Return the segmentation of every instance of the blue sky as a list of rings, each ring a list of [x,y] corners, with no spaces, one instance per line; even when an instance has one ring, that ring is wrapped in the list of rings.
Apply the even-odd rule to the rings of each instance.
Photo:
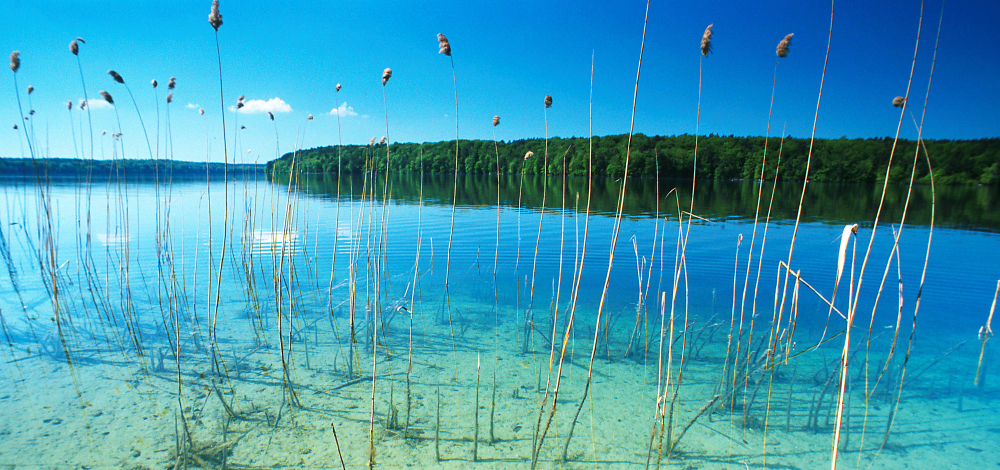
[[[492,139],[492,116],[502,117],[495,136],[502,141],[545,136],[544,96],[551,93],[555,102],[548,112],[549,136],[588,136],[592,52],[594,135],[628,133],[645,2],[449,2],[273,2],[221,0],[224,25],[219,29],[229,160],[266,162],[280,152],[338,143],[337,116],[330,111],[339,107],[343,142],[356,145],[387,134],[381,73],[388,66],[394,73],[385,89],[391,142],[441,141],[455,138],[455,102],[450,59],[438,53],[436,33],[446,33],[452,46],[458,84],[459,138]],[[105,89],[114,96],[121,122],[126,158],[149,158],[136,110],[126,90],[105,73],[114,68],[131,88],[155,149],[158,130],[161,156],[165,155],[167,79],[178,78],[170,113],[173,159],[222,161],[222,129],[215,33],[207,20],[211,1],[13,1],[0,20],[0,48],[22,52],[17,90],[28,113],[26,89],[31,84],[34,134],[42,156],[75,157],[73,136],[88,132],[85,113],[66,111],[66,101],[83,99],[79,70],[67,43],[81,36],[80,57],[90,99]],[[810,136],[831,18],[829,2],[754,2],[709,0],[701,2],[651,2],[634,129],[648,135],[694,134],[698,107],[699,42],[706,25],[714,23],[713,53],[704,59],[700,134],[764,135],[778,43],[787,33],[795,33],[789,56],[779,60],[771,135]],[[817,130],[819,138],[894,136],[900,115],[890,100],[905,93],[917,34],[920,2],[839,2],[834,13],[834,32]],[[952,0],[946,6],[924,133],[925,138],[969,139],[1000,135],[1000,31],[1000,2]],[[942,3],[937,0],[926,3],[910,103],[917,120],[923,103]],[[0,156],[27,156],[23,133],[11,129],[19,120],[12,73],[4,69],[0,83]],[[117,131],[114,109],[92,106],[97,158],[111,158],[110,134]],[[264,112],[238,114],[229,109],[244,94],[252,109],[272,109],[274,125]],[[917,137],[908,115],[902,126],[902,137]],[[234,126],[245,126],[234,145]],[[149,80],[161,83],[154,92]]]

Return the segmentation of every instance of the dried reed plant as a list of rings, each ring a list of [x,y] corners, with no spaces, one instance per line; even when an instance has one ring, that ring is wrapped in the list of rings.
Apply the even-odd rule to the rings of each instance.
[[[222,16],[219,10],[219,0],[213,0],[210,13],[208,19],[209,23],[212,25],[216,32],[223,23]]]
[[[592,61],[590,87],[589,112],[589,141],[587,175],[588,185],[587,204],[582,248],[577,262],[574,263],[575,277],[571,292],[570,310],[561,349],[555,389],[553,391],[553,396],[549,419],[551,422],[557,404],[562,375],[562,369],[571,333],[573,333],[578,297],[583,274],[583,268],[588,244],[590,208],[593,184],[593,88],[594,66],[594,54],[592,50]],[[567,438],[561,456],[563,462],[568,460],[568,451],[571,434]],[[575,421],[579,414],[578,410],[572,426],[575,426]]]
[[[495,441],[494,422],[496,402],[496,387],[497,369],[500,358],[499,348],[500,330],[499,296],[498,293],[499,289],[497,275],[498,267],[501,207],[500,159],[496,134],[496,128],[500,123],[500,117],[496,114],[492,120],[492,132],[494,143],[496,163],[497,205],[496,234],[493,276],[494,303],[495,315],[495,350],[492,387],[490,417],[490,436],[489,441],[492,445]]]
[[[451,333],[455,363],[455,379],[458,374],[458,362],[457,347],[451,313],[449,284],[450,280],[450,265],[452,250],[456,209],[459,166],[459,108],[457,86],[457,76],[450,44],[444,34],[438,34],[439,52],[449,57],[453,76],[453,85],[455,100],[455,109],[456,130],[452,205],[450,226],[446,262],[446,266],[444,299],[447,309],[449,328]]]
[[[210,335],[213,349],[213,362],[216,372],[222,375],[219,363],[221,359],[221,352],[218,347],[217,324],[221,299],[221,281],[228,243],[228,215],[228,178],[228,146],[225,119],[225,106],[223,73],[221,61],[221,50],[219,42],[218,30],[223,23],[222,16],[219,10],[219,0],[213,0],[208,21],[214,29],[219,73],[220,107],[220,116],[222,127],[224,159],[224,210],[222,251],[217,273],[214,309],[210,309],[211,321]],[[290,403],[297,403],[294,394],[287,380],[287,367],[283,367],[285,374],[285,384],[291,397]],[[210,192],[208,192],[209,210],[209,225],[211,228],[211,203]],[[176,81],[172,76],[167,86],[171,89]],[[211,275],[210,273],[208,298],[211,299]],[[209,252],[212,251],[212,238],[210,232],[209,241]]]
[[[700,47],[701,52],[702,56],[707,56],[709,52],[712,52],[712,46],[711,42],[713,34],[713,24],[710,24],[705,30],[702,37]]]
[[[987,341],[994,335],[991,327],[992,321],[996,307],[998,295],[1000,295],[1000,280],[998,280],[997,287],[987,320],[984,326],[980,327],[977,334],[978,337],[981,342],[981,349],[977,364],[976,373],[974,381],[974,385],[978,386],[980,377],[985,349]]]
[[[893,248],[886,266],[886,272],[883,276],[883,286],[891,261],[893,252],[896,253],[897,271],[899,266],[898,251],[898,243],[907,212],[915,178],[916,165],[922,148],[926,160],[931,189],[931,217],[923,268],[914,305],[912,329],[900,373],[898,388],[893,407],[888,416],[885,435],[879,448],[880,452],[884,448],[890,435],[894,418],[901,398],[903,385],[915,331],[917,314],[919,310],[929,259],[934,226],[934,217],[936,206],[936,196],[933,173],[929,155],[922,139],[922,132],[930,90],[935,68],[939,42],[943,23],[944,5],[942,4],[937,32],[920,123],[914,121],[917,131],[919,144],[915,152],[907,194],[900,226],[900,231],[896,233]],[[909,90],[912,79],[921,33],[924,5],[922,1],[915,50],[906,95],[903,99],[900,107],[905,109],[908,102]],[[900,305],[897,320],[897,325],[892,344],[884,366],[877,381],[876,386],[889,367],[895,347],[902,315],[902,306]],[[873,392],[868,390],[868,366],[869,356],[866,351],[866,396],[865,419],[863,427],[861,449],[864,444],[864,431],[867,427],[868,413],[868,398]],[[872,320],[869,327],[869,339],[874,325]],[[877,295],[875,304],[872,308],[873,316],[878,300]],[[881,285],[878,292],[881,293]]]
[[[449,42],[445,35],[438,33],[437,37],[439,44],[439,53],[451,57],[451,47]]]
[[[781,58],[787,57],[791,43],[794,33],[787,35],[781,40],[776,48],[776,55]]]
[[[649,1],[647,0],[642,37],[639,54],[631,115],[629,136],[626,146],[624,173],[621,179],[621,186],[610,244],[608,266],[600,300],[598,306],[594,330],[594,338],[588,368],[588,372],[579,406],[571,422],[570,429],[567,435],[563,455],[567,454],[574,429],[589,393],[592,381],[594,360],[595,360],[601,322],[608,294],[615,250],[620,229],[624,206],[626,185],[628,180],[628,173],[631,151],[631,143],[634,130],[635,117],[642,61],[644,50],[649,8]]]

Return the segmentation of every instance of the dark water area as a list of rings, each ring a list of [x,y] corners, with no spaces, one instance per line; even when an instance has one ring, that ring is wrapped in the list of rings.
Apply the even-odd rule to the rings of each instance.
[[[543,190],[548,208],[561,207],[565,190],[567,207],[585,207],[589,189],[592,214],[615,215],[621,179],[598,178],[589,185],[586,177],[568,177],[564,190],[561,177],[549,176],[547,186],[542,177],[501,175],[499,183],[494,175],[459,175],[457,204],[471,207],[496,205],[498,183],[501,206],[517,207],[519,199],[522,208],[536,210],[542,206]],[[923,226],[931,224],[933,212],[934,226],[979,231],[1000,232],[1000,186],[940,185],[932,189],[931,185],[923,184],[912,187],[906,223]],[[698,180],[696,184],[697,192],[694,202],[697,215],[708,219],[754,219],[760,197],[759,217],[763,220],[770,206],[772,219],[778,224],[795,219],[802,190],[802,182],[757,182],[745,180]],[[855,223],[871,225],[878,210],[883,184],[825,183],[811,182],[808,186],[803,203],[802,221],[826,223],[837,225]],[[658,213],[676,217],[678,202],[683,210],[689,210],[692,184],[690,179],[657,179],[630,178],[627,183],[623,217],[651,218]],[[360,193],[365,181],[358,175],[346,176],[342,181],[335,175],[306,175],[299,180],[304,192],[326,199],[339,193],[343,196]],[[451,205],[453,176],[436,174],[423,176],[423,203],[429,205]],[[394,174],[389,176],[393,199],[401,202],[416,203],[420,196],[421,176],[416,174]],[[897,224],[901,218],[909,189],[906,185],[886,185],[881,219]],[[381,178],[375,183],[381,187],[385,178]]]

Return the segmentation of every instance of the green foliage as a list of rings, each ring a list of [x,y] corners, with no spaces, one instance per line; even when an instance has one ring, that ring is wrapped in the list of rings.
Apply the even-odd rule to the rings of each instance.
[[[263,165],[247,164],[230,164],[226,166],[220,163],[188,162],[184,161],[137,159],[113,160],[63,159],[0,158],[0,175],[18,177],[55,177],[70,176],[100,179],[122,177],[145,179],[176,177],[204,177],[208,175],[215,177],[228,173],[229,177],[241,177],[254,174],[262,174]]]
[[[588,162],[592,162],[594,176],[623,177],[626,171],[627,134],[593,138],[550,138],[546,159],[544,139],[518,140],[498,143],[501,174],[562,175],[565,154],[567,175],[587,176]],[[771,180],[776,169],[780,180],[800,180],[805,176],[809,139],[768,138],[765,162],[765,137],[725,137],[712,134],[698,139],[698,179],[756,179],[762,177]],[[893,161],[888,177],[892,183],[906,183],[910,178],[917,147],[914,141],[899,140],[894,151],[892,138],[817,140],[809,172],[811,181],[871,183],[884,180],[891,154]],[[1000,138],[966,141],[925,141],[938,183],[1000,185]],[[648,136],[636,133],[632,138],[627,177],[690,178],[694,169],[695,136]],[[303,173],[348,173],[359,173],[372,164],[379,173],[385,171],[387,146],[344,146],[339,164],[337,147],[327,146],[287,154],[267,164],[268,172],[287,173],[294,156],[296,171]],[[399,143],[388,146],[390,171],[396,173],[419,172],[421,154],[425,174],[453,174],[455,167],[455,141],[428,143]],[[460,140],[458,172],[468,174],[492,174],[496,172],[496,155],[492,141]],[[926,161],[922,152],[917,162],[915,179],[923,184],[929,181]],[[535,152],[533,159],[523,160],[527,151]]]

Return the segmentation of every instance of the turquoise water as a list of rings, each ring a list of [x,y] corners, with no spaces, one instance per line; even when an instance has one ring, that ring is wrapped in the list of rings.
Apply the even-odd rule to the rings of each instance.
[[[790,260],[801,282],[778,265],[788,259],[801,184],[778,184],[764,235],[771,186],[766,182],[755,235],[756,183],[698,182],[690,230],[683,212],[691,209],[690,182],[629,180],[613,264],[609,267],[619,180],[594,181],[588,218],[586,179],[563,179],[461,177],[452,231],[451,177],[405,175],[384,180],[304,178],[293,185],[257,180],[151,182],[3,181],[3,274],[0,278],[4,371],[0,377],[0,465],[29,468],[322,468],[376,466],[525,467],[614,467],[808,468],[830,465],[840,410],[839,467],[995,466],[1000,419],[991,410],[997,394],[995,343],[979,341],[1000,275],[1000,228],[994,188],[939,188],[926,279],[920,284],[930,229],[930,187],[916,188],[899,241],[898,257],[892,251],[907,188],[891,188],[861,277],[882,187],[810,184]],[[860,224],[856,239],[851,238],[834,305],[845,314],[858,296],[845,380],[839,374],[847,321],[823,302],[833,294],[844,224]]]

